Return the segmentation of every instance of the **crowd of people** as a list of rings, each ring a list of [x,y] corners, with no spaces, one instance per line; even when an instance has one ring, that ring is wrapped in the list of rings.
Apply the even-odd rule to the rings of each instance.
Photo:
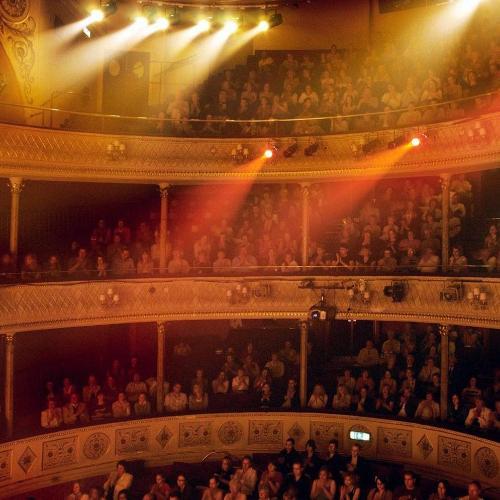
[[[431,41],[428,45],[420,39],[392,40],[366,50],[342,49],[333,45],[329,51],[269,52],[263,51],[250,58],[246,66],[214,75],[198,89],[189,93],[180,91],[168,102],[158,115],[159,120],[153,132],[162,135],[240,136],[307,135],[388,129],[463,118],[468,113],[483,113],[498,106],[498,98],[478,96],[499,87],[500,50],[493,20],[483,17],[480,31],[472,24],[469,33],[458,39],[447,39],[444,35],[438,43]],[[269,122],[265,120],[299,119],[293,122]],[[216,120],[238,120],[238,123],[221,123]],[[330,117],[321,121],[311,118]],[[194,119],[207,121],[189,122]]]
[[[442,271],[441,250],[442,218],[441,187],[436,179],[382,180],[364,196],[357,195],[356,187],[363,191],[364,185],[317,184],[310,187],[310,235],[307,267],[303,265],[301,251],[301,213],[302,195],[299,187],[292,185],[255,185],[246,197],[235,206],[224,196],[216,200],[214,189],[195,199],[184,192],[172,193],[169,214],[169,233],[166,249],[167,272],[171,275],[272,273],[367,274],[434,274]],[[159,274],[161,244],[158,227],[141,220],[134,231],[124,219],[119,219],[113,227],[101,218],[86,241],[73,241],[65,254],[51,253],[42,264],[34,252],[27,252],[17,268],[14,257],[7,253],[3,254],[0,264],[0,279],[4,281],[73,280],[150,276]],[[498,226],[494,223],[487,227],[481,241],[471,234],[483,225],[476,220],[471,224],[474,199],[471,182],[461,174],[452,178],[449,211],[450,250],[447,271],[451,274],[497,273],[500,263],[500,245],[497,237]],[[354,194],[355,200],[348,209],[340,202]]]
[[[101,421],[114,418],[146,417],[159,414],[177,414],[234,408],[270,410],[301,410],[298,387],[299,356],[291,340],[286,340],[281,349],[273,352],[261,351],[250,341],[239,350],[227,345],[220,367],[204,356],[195,356],[190,345],[184,342],[176,344],[169,364],[172,368],[164,385],[164,400],[158,406],[156,379],[135,355],[125,369],[117,358],[102,375],[89,374],[85,386],[78,388],[68,376],[59,385],[50,380],[45,385],[44,409],[41,413],[41,426],[49,429]],[[383,337],[369,337],[356,356],[354,366],[329,373],[319,370],[311,358],[310,393],[306,406],[308,410],[324,410],[420,420],[431,423],[443,420],[440,408],[440,345],[435,325],[427,325],[424,329],[407,324],[386,325]],[[500,368],[497,364],[484,370],[483,332],[466,328],[452,328],[449,335],[449,366],[448,377],[449,396],[448,413],[443,422],[461,429],[498,432],[500,428]],[[197,367],[193,372],[185,369],[186,365]]]
[[[283,499],[288,500],[422,500],[452,500],[483,500],[481,485],[477,480],[470,481],[466,488],[451,488],[447,480],[437,480],[430,488],[420,486],[418,476],[412,470],[405,470],[393,477],[388,478],[375,473],[370,464],[362,455],[359,444],[353,445],[348,456],[340,456],[337,440],[331,439],[324,453],[318,449],[314,440],[308,440],[302,453],[296,450],[294,438],[288,438],[284,449],[260,467],[250,455],[245,455],[238,464],[233,457],[227,456],[223,458],[216,472],[209,476],[205,484],[194,484],[184,472],[174,474],[171,481],[167,480],[167,474],[161,471],[155,474],[150,487],[141,489],[135,482],[144,482],[144,475],[136,479],[126,461],[120,461],[102,486],[90,488],[89,493],[83,493],[80,482],[73,483],[72,491],[66,498],[72,500],[238,500],[254,499],[263,500]],[[453,495],[453,490],[466,494]]]

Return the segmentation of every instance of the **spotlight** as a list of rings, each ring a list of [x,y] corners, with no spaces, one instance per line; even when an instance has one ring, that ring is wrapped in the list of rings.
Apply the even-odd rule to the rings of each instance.
[[[235,33],[238,29],[238,24],[236,21],[232,20],[228,20],[224,25],[224,29],[229,33],[231,34]]]
[[[271,159],[273,156],[273,150],[269,148],[267,148],[264,152],[263,156],[267,159]]]
[[[207,19],[201,19],[197,24],[197,26],[200,32],[205,32],[209,30],[211,26],[211,24],[209,20]]]
[[[148,26],[149,22],[147,18],[144,16],[139,16],[135,18],[134,23],[136,26],[140,27],[144,27]]]
[[[159,30],[165,30],[169,28],[170,23],[168,19],[164,17],[160,17],[155,23]]]
[[[293,139],[293,142],[285,149],[283,153],[284,157],[288,158],[292,156],[297,152],[298,148],[298,143],[297,139]]]
[[[271,28],[272,28],[282,24],[283,22],[283,18],[281,14],[277,12],[276,12],[270,16],[268,21],[270,29]]]
[[[406,292],[406,287],[404,281],[393,281],[391,286],[385,286],[383,290],[384,295],[392,298],[393,302],[402,302],[405,296]]]
[[[419,137],[413,137],[410,142],[413,147],[417,147],[421,145],[421,141]]]
[[[100,22],[104,19],[105,15],[105,13],[100,9],[93,9],[90,14],[90,16],[89,20],[91,23],[94,22]]]
[[[258,31],[263,32],[269,30],[270,26],[269,22],[265,20],[261,20],[258,25],[257,27]]]
[[[307,146],[304,150],[305,157],[306,156],[311,156],[315,154],[318,151],[319,147],[319,142],[316,140],[317,141],[313,142]]]
[[[412,137],[410,141],[410,145],[413,147],[418,147],[422,145],[426,142],[427,138],[427,136],[425,134],[421,133]]]

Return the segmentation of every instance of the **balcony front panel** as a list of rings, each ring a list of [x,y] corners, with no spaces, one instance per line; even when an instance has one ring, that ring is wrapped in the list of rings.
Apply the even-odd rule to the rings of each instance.
[[[315,289],[302,288],[304,277],[264,277],[216,277],[147,279],[33,284],[4,286],[0,290],[0,334],[16,332],[103,324],[187,320],[240,319],[272,318],[277,319],[307,319],[309,310],[320,299],[320,289],[324,288],[328,304],[335,307],[337,319],[360,319],[390,321],[408,321],[426,323],[440,323],[493,328],[500,328],[500,280],[491,278],[458,278],[454,279],[438,277],[364,277],[370,300],[365,302],[360,293],[350,298],[348,288],[359,281],[359,277],[318,277],[314,279]],[[463,298],[453,302],[440,300],[441,293],[451,282],[458,280],[464,284]],[[384,288],[392,285],[393,281],[402,281],[406,290],[404,300],[395,302],[384,294]],[[466,296],[475,290],[486,293],[486,304],[469,301]],[[112,289],[112,295],[117,295],[117,303],[106,298]],[[246,295],[240,292],[246,287]]]
[[[131,182],[153,183],[162,181],[193,183],[204,181],[216,182],[237,181],[317,181],[334,178],[349,179],[365,177],[427,175],[444,172],[457,173],[497,167],[500,154],[500,114],[492,114],[478,118],[405,129],[319,137],[319,150],[312,156],[305,156],[303,150],[309,144],[310,138],[298,138],[299,150],[292,158],[284,158],[283,151],[292,139],[282,138],[277,142],[280,149],[270,161],[261,158],[267,141],[263,139],[192,139],[134,136],[120,136],[55,130],[0,124],[0,177],[18,176],[32,179]],[[412,148],[404,145],[394,149],[387,149],[388,144],[404,134],[408,137],[417,132],[425,132],[427,139],[421,147]],[[250,161],[240,165],[234,164],[230,153],[241,143],[249,149]],[[123,154],[112,157],[107,148],[117,139],[123,147]],[[378,141],[378,149],[371,154],[360,153],[362,148],[374,140]]]

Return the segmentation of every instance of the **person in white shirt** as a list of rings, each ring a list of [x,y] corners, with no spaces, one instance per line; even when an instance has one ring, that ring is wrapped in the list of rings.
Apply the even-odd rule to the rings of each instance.
[[[103,485],[104,491],[104,497],[108,497],[108,492],[113,492],[113,500],[118,500],[119,494],[122,490],[128,490],[132,484],[133,480],[133,474],[127,473],[126,468],[127,464],[123,461],[118,462],[118,463],[115,471],[111,472],[107,480]]]
[[[181,391],[182,387],[180,383],[175,383],[171,392],[165,396],[164,405],[167,412],[171,413],[175,413],[185,411],[187,407],[188,403],[188,399],[186,394]]]
[[[44,428],[56,428],[60,426],[63,420],[62,408],[56,407],[56,403],[54,399],[49,399],[47,405],[47,409],[41,412],[41,426]]]
[[[476,398],[475,403],[475,407],[470,409],[465,421],[465,425],[468,427],[475,425],[478,425],[482,429],[487,429],[491,427],[493,420],[493,414],[491,410],[484,405],[484,401],[480,398]]]

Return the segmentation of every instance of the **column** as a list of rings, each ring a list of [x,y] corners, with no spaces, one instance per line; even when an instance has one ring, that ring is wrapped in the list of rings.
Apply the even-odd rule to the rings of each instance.
[[[6,425],[5,433],[7,438],[11,438],[13,434],[14,399],[14,336],[11,334],[5,336],[5,369],[4,392],[4,409],[5,427]]]
[[[449,325],[439,325],[441,358],[441,364],[440,371],[441,369],[440,386],[440,407],[441,419],[442,421],[446,420],[448,411],[448,385],[449,355]]]
[[[164,395],[165,351],[165,338],[166,328],[165,323],[161,322],[157,322],[157,374],[156,378],[157,384],[156,400],[158,413],[162,413],[163,411],[164,398],[165,394]]]
[[[14,177],[9,179],[9,186],[11,193],[11,201],[10,224],[10,251],[13,256],[17,256],[18,250],[19,221],[19,213],[20,195],[24,186],[22,178]]]
[[[309,239],[309,208],[310,210],[309,201],[309,197],[310,193],[309,188],[309,184],[301,184],[302,192],[302,265],[307,267],[308,263]]]
[[[167,270],[167,242],[168,236],[167,232],[168,230],[167,226],[168,210],[168,190],[170,185],[166,183],[162,183],[159,185],[160,191],[160,199],[161,203],[160,208],[160,257],[159,268],[160,274],[165,274]]]
[[[442,232],[441,237],[442,243],[442,254],[441,258],[442,262],[442,270],[446,271],[448,267],[449,257],[449,218],[450,196],[450,174],[442,174],[441,177],[442,199]]]
[[[300,401],[301,407],[305,407],[307,404],[307,388],[308,360],[308,323],[304,321],[300,323],[300,376],[299,385]]]

